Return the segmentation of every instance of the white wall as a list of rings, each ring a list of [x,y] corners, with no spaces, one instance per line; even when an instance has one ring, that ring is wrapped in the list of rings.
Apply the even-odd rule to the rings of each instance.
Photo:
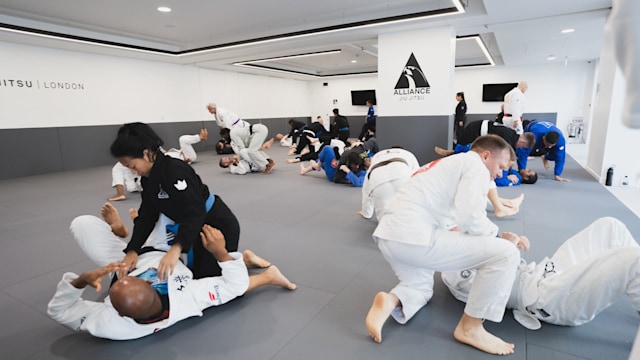
[[[553,63],[541,66],[517,67],[492,67],[455,69],[454,90],[451,95],[452,103],[451,114],[455,109],[455,92],[464,91],[469,113],[482,113],[497,114],[500,110],[500,102],[482,102],[482,85],[486,83],[503,83],[527,80],[530,88],[526,93],[527,102],[525,113],[558,112],[558,127],[565,132],[572,117],[582,117],[588,122],[590,118],[596,66],[595,62],[569,62],[566,67],[561,63]],[[374,89],[378,90],[378,80],[376,75],[314,81],[310,82],[309,89],[312,115],[330,113],[332,99],[338,99],[338,106],[344,115],[365,114],[366,110],[365,106],[350,106],[350,90]],[[322,86],[322,82],[328,82],[327,88]],[[376,114],[381,109],[376,108]]]
[[[625,83],[621,71],[616,67],[611,95],[609,113],[609,117],[605,134],[606,139],[602,147],[595,147],[592,143],[589,151],[599,151],[601,154],[601,159],[600,168],[593,166],[593,171],[596,175],[600,172],[600,181],[604,183],[608,167],[614,165],[614,171],[613,186],[619,186],[624,176],[628,176],[630,186],[640,186],[640,162],[637,161],[634,145],[640,143],[640,129],[632,129],[625,127],[622,120],[623,104],[626,92]],[[596,123],[600,119],[595,119]]]
[[[313,81],[309,81],[309,94],[311,113],[313,120],[318,116],[322,116],[326,119],[332,115],[332,108],[339,108],[341,114],[347,116],[362,115],[363,119],[366,115],[368,109],[365,105],[351,106],[351,90],[368,90],[377,89],[378,85],[378,80],[377,75],[360,75],[337,78],[331,78]],[[379,106],[374,106],[377,115]],[[327,82],[327,86],[323,85]]]
[[[591,97],[593,86],[593,73],[595,69],[595,63],[579,62],[569,62],[566,67],[561,61],[544,65],[535,66],[507,67],[488,67],[472,69],[457,69],[455,73],[454,87],[455,92],[464,91],[469,113],[499,113],[501,102],[482,102],[482,85],[486,83],[514,83],[524,80],[528,82],[528,90],[525,94],[526,100],[525,113],[558,112],[557,125],[566,135],[567,126],[573,117],[583,117],[585,122],[589,122]],[[455,93],[450,96],[455,97]]]
[[[177,65],[68,51],[0,42],[0,51],[2,64],[0,74],[0,129],[55,127],[119,124],[134,121],[155,123],[162,122],[182,122],[212,119],[205,108],[205,104],[212,101],[237,113],[244,118],[263,118],[309,116],[308,82],[201,69],[188,65]]]

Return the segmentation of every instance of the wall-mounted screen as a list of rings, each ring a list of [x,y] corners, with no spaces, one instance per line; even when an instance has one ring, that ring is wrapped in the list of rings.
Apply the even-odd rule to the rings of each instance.
[[[368,100],[372,101],[372,105],[376,105],[376,99],[375,90],[359,90],[355,91],[351,91],[352,106],[353,105],[366,105],[366,101]]]
[[[517,83],[502,83],[500,84],[483,84],[483,88],[482,99],[483,102],[504,102],[504,95],[518,85]]]

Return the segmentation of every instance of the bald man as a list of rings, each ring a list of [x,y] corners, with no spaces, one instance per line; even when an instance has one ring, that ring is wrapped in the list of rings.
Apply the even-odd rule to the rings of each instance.
[[[122,223],[117,211],[111,204],[105,204],[101,211],[103,219],[88,215],[78,217],[71,223],[71,230],[77,242],[89,257],[101,267],[77,275],[71,272],[65,273],[58,284],[56,293],[49,303],[47,312],[54,320],[76,331],[86,331],[94,336],[115,340],[126,340],[144,337],[166,328],[181,320],[194,316],[202,316],[202,311],[208,307],[221,305],[258,287],[266,285],[275,285],[290,290],[297,288],[277,268],[250,251],[228,253],[225,248],[225,238],[219,230],[206,225],[202,228],[201,239],[205,248],[213,254],[222,270],[222,276],[194,279],[192,272],[179,261],[167,280],[160,280],[157,275],[157,267],[165,252],[160,250],[171,240],[167,226],[176,225],[169,219],[161,215],[140,256],[135,270],[115,281],[109,290],[109,294],[102,303],[81,299],[86,286],[91,286],[100,292],[102,278],[111,274],[124,272],[127,266],[121,261],[126,243],[121,239],[129,233]],[[257,275],[248,276],[247,265],[268,269]]]

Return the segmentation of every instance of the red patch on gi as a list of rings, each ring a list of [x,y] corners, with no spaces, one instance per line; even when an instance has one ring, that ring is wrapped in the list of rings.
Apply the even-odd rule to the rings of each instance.
[[[215,295],[213,293],[209,292],[208,295],[209,293],[209,297],[211,301],[212,301],[216,300]]]
[[[411,175],[412,177],[424,172],[425,172],[430,169],[438,163],[441,159],[437,159],[425,165],[420,168],[415,172]]]

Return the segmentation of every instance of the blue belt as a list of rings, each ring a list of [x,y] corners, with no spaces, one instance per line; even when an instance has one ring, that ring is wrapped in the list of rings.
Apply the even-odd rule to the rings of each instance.
[[[241,121],[241,119],[237,119],[232,125],[233,126],[237,124],[237,123]]]
[[[214,195],[210,192],[208,197],[205,203],[205,207],[207,214],[211,210],[214,204],[215,200]],[[191,268],[193,264],[193,258],[194,256],[193,251],[193,246],[187,254],[187,267]],[[176,223],[174,224],[166,226],[166,230],[171,232],[177,235],[180,224]],[[170,240],[169,245],[171,245],[175,242]]]
[[[349,129],[349,127],[343,127],[345,128],[340,128],[339,131],[348,131]]]

